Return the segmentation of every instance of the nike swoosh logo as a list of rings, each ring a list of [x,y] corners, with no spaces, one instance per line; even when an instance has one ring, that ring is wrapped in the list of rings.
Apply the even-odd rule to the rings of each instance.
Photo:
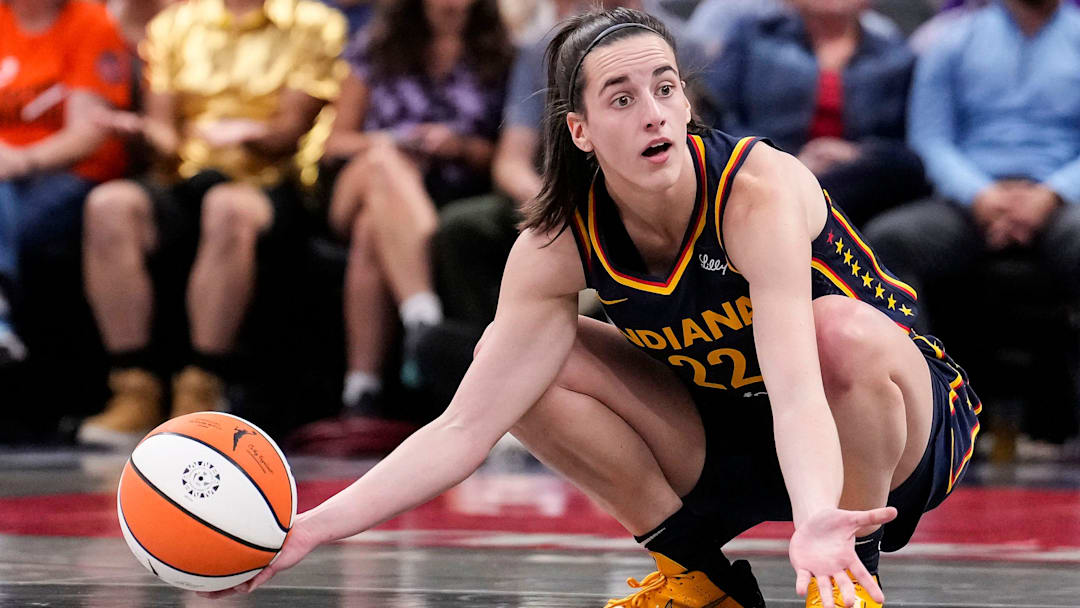
[[[599,296],[597,296],[600,302],[605,305],[611,305],[618,304],[624,302],[628,300],[628,298],[624,298],[613,300],[606,300]]]
[[[649,536],[643,540],[639,544],[643,546],[646,545],[665,531],[667,527],[664,527]]]

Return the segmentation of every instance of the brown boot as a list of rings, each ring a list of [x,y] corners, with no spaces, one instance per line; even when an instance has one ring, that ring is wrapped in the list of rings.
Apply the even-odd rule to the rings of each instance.
[[[103,412],[84,420],[76,433],[79,443],[108,445],[120,449],[132,449],[144,435],[163,420],[161,403],[163,390],[162,383],[150,372],[138,368],[111,371],[108,382],[112,395]]]
[[[186,366],[173,380],[173,396],[171,418],[191,413],[203,411],[223,411],[227,409],[224,394],[224,382],[217,376],[195,366]]]

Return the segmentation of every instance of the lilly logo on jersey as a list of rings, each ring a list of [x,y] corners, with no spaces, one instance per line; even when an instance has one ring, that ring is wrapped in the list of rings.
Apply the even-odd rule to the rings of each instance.
[[[725,275],[729,265],[723,260],[710,258],[706,253],[701,253],[698,257],[702,268],[709,271],[719,271]]]

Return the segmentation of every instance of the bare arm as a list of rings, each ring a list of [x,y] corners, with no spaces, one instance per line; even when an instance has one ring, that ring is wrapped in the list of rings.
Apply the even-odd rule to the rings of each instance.
[[[277,111],[266,126],[265,132],[246,142],[248,147],[266,156],[273,157],[281,157],[288,156],[296,152],[299,139],[311,129],[319,113],[325,102],[302,91],[288,89],[282,92]]]
[[[748,280],[754,309],[754,335],[763,376],[772,405],[777,454],[791,501],[796,528],[817,512],[838,506],[843,483],[843,471],[837,430],[825,397],[817,351],[810,279],[810,243],[824,222],[823,194],[812,174],[792,157],[763,145],[755,146],[736,178],[723,228],[731,260]]]
[[[326,143],[325,153],[328,157],[339,158],[349,158],[367,149],[372,135],[362,131],[370,99],[370,92],[365,82],[352,71],[343,83],[340,95],[335,105],[336,113],[332,131]]]
[[[107,102],[94,93],[78,89],[72,90],[66,104],[64,129],[24,149],[23,153],[29,165],[28,169],[35,172],[47,171],[70,166],[89,155],[100,146],[106,135],[106,131],[88,118],[93,114],[108,107]]]
[[[838,508],[844,481],[842,459],[837,428],[825,396],[817,352],[810,272],[811,242],[824,224],[826,211],[822,190],[808,169],[789,155],[764,146],[755,147],[736,178],[724,224],[730,258],[749,282],[754,311],[754,336],[761,368],[771,401],[777,454],[791,503],[796,529],[789,544],[789,556],[796,573],[796,592],[806,596],[811,578],[817,581],[825,607],[831,608],[834,583],[848,604],[856,599],[850,572],[877,602],[885,601],[879,585],[859,560],[853,544],[857,529],[878,527],[897,516],[894,508],[882,508],[865,511],[843,511]]]
[[[519,238],[509,256],[496,317],[481,350],[471,366],[446,412],[416,433],[358,481],[306,514],[310,530],[321,543],[354,535],[425,502],[466,478],[481,464],[496,441],[540,398],[557,374],[568,355],[576,333],[576,297],[584,282],[572,237],[567,231],[548,248],[541,248],[547,239],[527,231]]]
[[[492,167],[492,176],[496,186],[513,199],[520,206],[535,197],[541,189],[541,179],[535,166],[534,160],[539,143],[537,129],[520,126],[511,126],[503,130],[498,141]]]

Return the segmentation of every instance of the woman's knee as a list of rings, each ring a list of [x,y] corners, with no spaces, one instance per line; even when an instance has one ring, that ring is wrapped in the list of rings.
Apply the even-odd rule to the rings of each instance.
[[[853,299],[842,296],[825,296],[814,301],[814,314],[818,353],[823,382],[827,394],[843,393],[862,383],[877,381],[888,381],[890,360],[889,353],[890,332],[900,331],[891,321],[871,306]]]

